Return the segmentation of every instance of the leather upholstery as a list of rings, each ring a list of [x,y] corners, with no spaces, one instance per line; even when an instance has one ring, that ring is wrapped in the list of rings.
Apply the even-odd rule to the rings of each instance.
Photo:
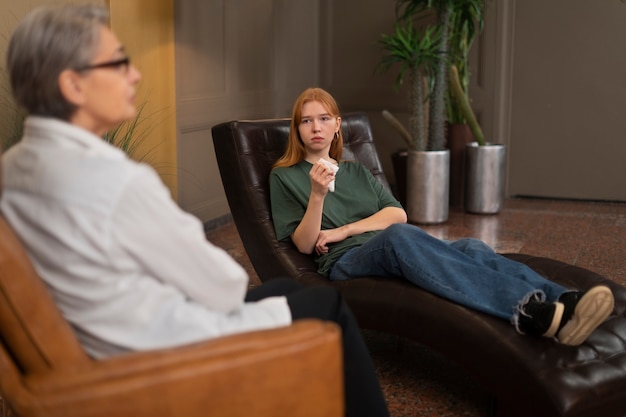
[[[344,412],[343,381],[340,334],[338,326],[316,320],[300,321],[289,327],[241,334],[177,348],[130,354],[96,362],[88,357],[54,303],[42,280],[36,274],[20,242],[4,218],[0,215],[0,394],[17,416],[71,417],[76,416],[156,417],[255,416],[271,417],[283,415],[309,417],[342,416]]]
[[[465,308],[428,293],[403,280],[388,278],[365,277],[341,282],[331,282],[317,274],[312,257],[299,253],[290,242],[277,242],[272,223],[268,184],[268,178],[272,164],[285,150],[289,125],[289,119],[228,121],[212,128],[213,139],[222,179],[232,215],[246,250],[261,280],[269,280],[275,277],[288,276],[310,285],[333,285],[341,290],[362,327],[405,336],[434,349],[462,366],[495,397],[494,413],[504,417],[525,416],[542,417],[569,416],[587,416],[620,417],[626,415],[626,289],[590,271],[551,259],[519,254],[505,255],[528,265],[543,275],[569,287],[583,290],[601,282],[614,290],[616,305],[613,315],[582,346],[574,347],[560,345],[551,340],[520,336],[509,323]],[[374,144],[367,116],[363,113],[345,113],[342,118],[345,150],[343,159],[356,159],[364,163],[383,184],[387,184]]]

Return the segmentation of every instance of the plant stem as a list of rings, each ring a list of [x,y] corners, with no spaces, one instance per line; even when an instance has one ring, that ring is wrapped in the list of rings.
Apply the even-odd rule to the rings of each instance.
[[[449,69],[449,76],[450,88],[456,100],[460,110],[467,122],[473,134],[476,141],[480,146],[484,146],[486,143],[483,132],[478,122],[472,109],[466,94],[461,84],[456,66],[451,65]]]
[[[447,88],[447,68],[448,64],[446,59],[447,55],[447,46],[449,33],[450,5],[445,5],[439,15],[439,23],[442,29],[439,43],[440,47],[439,53],[443,55],[444,59],[441,59],[437,64],[437,66],[431,100],[429,131],[429,143],[428,150],[443,150],[445,142],[445,115],[446,109],[445,100]]]
[[[383,117],[390,123],[392,127],[396,129],[402,138],[407,144],[410,147],[412,147],[412,138],[410,134],[407,129],[403,126],[401,122],[387,110],[383,110],[382,113]]]

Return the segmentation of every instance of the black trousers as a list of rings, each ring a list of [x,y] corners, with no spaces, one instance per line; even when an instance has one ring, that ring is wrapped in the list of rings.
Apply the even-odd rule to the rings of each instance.
[[[315,318],[336,323],[341,327],[342,333],[344,364],[344,375],[346,402],[346,415],[352,417],[385,417],[389,414],[375,371],[373,363],[357,323],[348,307],[339,292],[335,288],[325,286],[305,287],[294,280],[279,278],[267,282],[260,286],[252,289],[247,294],[246,301],[255,301],[272,296],[286,296],[293,320],[308,318]]]

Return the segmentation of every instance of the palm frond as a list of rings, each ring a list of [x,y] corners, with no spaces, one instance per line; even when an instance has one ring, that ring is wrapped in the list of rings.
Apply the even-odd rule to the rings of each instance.
[[[0,76],[0,108],[2,108],[3,113],[0,119],[0,148],[5,151],[15,144],[21,139],[23,132],[23,125],[26,115],[24,111],[16,105],[12,97],[12,93],[9,84],[8,77],[3,67]]]
[[[406,71],[416,67],[423,67],[425,73],[429,74],[433,71],[437,64],[443,57],[439,50],[440,38],[441,34],[438,27],[430,27],[420,30],[416,29],[411,22],[400,22],[395,25],[394,34],[390,35],[385,34],[381,35],[380,43],[383,50],[388,53],[382,57],[377,67],[378,72],[386,72],[393,66],[399,64],[399,71],[394,84],[396,90],[403,82]]]

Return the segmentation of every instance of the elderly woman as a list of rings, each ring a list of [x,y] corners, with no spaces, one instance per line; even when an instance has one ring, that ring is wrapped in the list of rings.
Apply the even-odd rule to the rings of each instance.
[[[247,292],[249,278],[244,269],[223,251],[206,241],[201,221],[179,209],[152,168],[132,161],[121,151],[100,139],[107,130],[136,115],[134,100],[140,76],[115,34],[108,27],[107,10],[95,5],[36,8],[19,25],[9,41],[8,68],[15,101],[28,112],[22,140],[3,155],[3,190],[0,209],[23,241],[36,268],[67,320],[71,323],[87,352],[98,359],[129,351],[165,348],[247,331],[285,326],[302,317],[336,321],[342,327],[347,415],[360,416],[382,416],[389,415],[368,352],[355,321],[339,294],[330,288],[303,289],[290,280],[277,280]]]

